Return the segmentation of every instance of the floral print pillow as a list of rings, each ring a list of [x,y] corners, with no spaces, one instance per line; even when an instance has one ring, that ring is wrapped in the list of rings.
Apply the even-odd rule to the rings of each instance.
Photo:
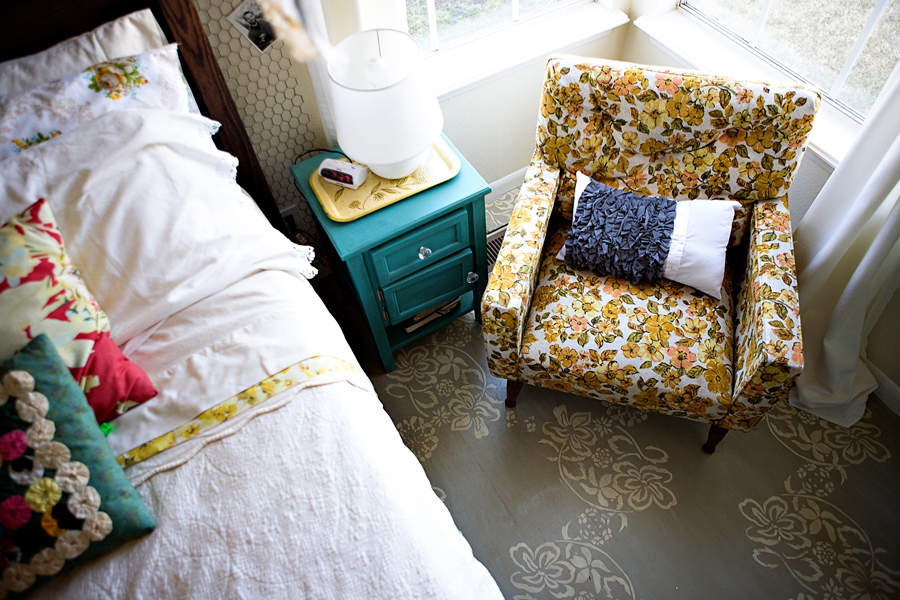
[[[22,93],[7,97],[0,97],[0,160],[5,160],[35,145],[52,139],[112,111],[139,108],[150,108],[188,111],[188,96],[177,54],[177,45],[172,44],[134,56],[119,58],[89,66],[84,72],[47,83]]]
[[[117,463],[82,393],[72,379],[48,337],[41,334],[12,358],[0,363],[0,456],[3,462],[0,478],[0,596],[29,590],[61,572],[89,561],[153,530],[157,523]]]
[[[83,390],[98,422],[110,421],[133,406],[153,398],[157,392],[145,373],[126,358],[111,339],[109,322],[105,313],[98,305],[73,266],[64,248],[62,237],[46,200],[42,199],[0,227],[0,359],[11,356],[40,334],[46,334],[57,349],[75,380]]]

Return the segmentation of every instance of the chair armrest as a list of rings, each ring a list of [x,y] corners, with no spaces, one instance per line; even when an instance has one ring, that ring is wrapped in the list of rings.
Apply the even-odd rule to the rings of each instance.
[[[490,372],[498,378],[517,379],[517,366],[523,333],[541,262],[541,254],[559,182],[559,169],[546,164],[536,155],[527,171],[508,226],[505,237],[482,299],[483,332],[487,351],[487,360]]]
[[[740,429],[749,429],[756,425],[770,406],[779,400],[787,398],[788,392],[801,372],[803,364],[799,301],[794,263],[794,252],[787,195],[779,199],[757,201],[752,208],[746,271],[737,296],[736,315],[735,379],[733,404],[723,426]]]

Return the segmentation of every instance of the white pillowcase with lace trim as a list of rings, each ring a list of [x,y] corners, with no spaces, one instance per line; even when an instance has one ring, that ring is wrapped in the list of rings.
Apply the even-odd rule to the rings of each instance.
[[[165,109],[188,112],[188,97],[177,55],[177,45],[172,44],[134,56],[124,57],[92,65],[80,73],[47,83],[13,96],[0,98],[0,161],[7,159],[37,144],[47,141],[112,111],[139,108]]]
[[[733,201],[715,200],[693,200],[677,202],[676,212],[669,252],[666,260],[664,277],[673,281],[688,285],[717,299],[721,299],[722,286],[724,277],[727,248],[733,222],[735,209],[740,208],[741,204]]]
[[[45,83],[78,73],[93,64],[110,60],[117,57],[134,55],[165,46],[168,42],[150,9],[143,9],[106,23],[90,31],[63,41],[40,52],[0,63],[0,96],[15,95]]]

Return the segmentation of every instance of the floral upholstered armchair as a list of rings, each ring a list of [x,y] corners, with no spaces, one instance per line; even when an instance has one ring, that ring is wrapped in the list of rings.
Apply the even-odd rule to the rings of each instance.
[[[787,192],[802,157],[820,100],[818,91],[798,85],[785,86],[576,57],[554,57],[548,61],[538,121],[536,148],[481,305],[489,368],[495,376],[507,379],[507,406],[513,406],[524,383],[630,405],[647,410],[707,422],[712,425],[704,450],[711,453],[729,429],[751,430],[775,402],[785,398],[802,368],[802,343]],[[610,187],[677,200],[714,199],[737,202],[720,300],[670,280],[634,285],[625,280],[579,270],[556,258],[572,220],[574,177],[579,171]]]

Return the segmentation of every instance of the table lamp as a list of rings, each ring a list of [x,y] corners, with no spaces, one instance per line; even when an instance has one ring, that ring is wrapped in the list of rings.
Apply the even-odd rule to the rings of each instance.
[[[413,173],[422,163],[434,143],[438,141],[443,125],[443,117],[435,94],[426,75],[418,43],[407,33],[389,29],[375,29],[363,31],[350,36],[332,48],[324,32],[324,18],[319,0],[256,0],[294,58],[303,62],[321,55],[326,60],[331,90],[331,100],[338,144],[349,158],[365,165],[375,174],[385,179],[400,179]]]
[[[334,120],[339,146],[348,157],[367,166],[375,174],[386,179],[400,179],[413,173],[422,163],[432,145],[438,140],[443,126],[443,118],[437,99],[425,72],[418,43],[409,35],[401,31],[386,29],[373,29],[351,35],[336,46],[328,57],[328,73],[330,78]]]

